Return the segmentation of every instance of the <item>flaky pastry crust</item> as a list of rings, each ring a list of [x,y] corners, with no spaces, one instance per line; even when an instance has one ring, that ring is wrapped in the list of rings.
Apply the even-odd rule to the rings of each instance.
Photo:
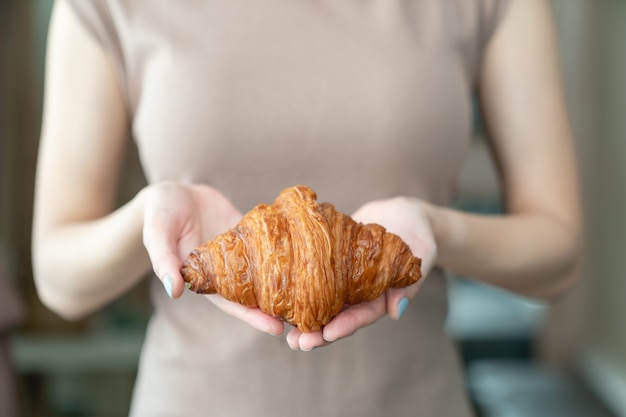
[[[196,248],[185,261],[181,271],[184,279],[191,290],[204,294],[218,293],[227,299],[251,307],[257,307],[267,314],[290,323],[304,333],[319,330],[341,311],[345,304],[355,304],[380,297],[389,287],[404,287],[417,282],[421,277],[420,267],[421,261],[397,235],[387,232],[381,225],[356,223],[351,217],[337,211],[331,203],[319,203],[313,190],[304,186],[296,186],[283,190],[272,205],[259,205],[245,215],[237,226]]]

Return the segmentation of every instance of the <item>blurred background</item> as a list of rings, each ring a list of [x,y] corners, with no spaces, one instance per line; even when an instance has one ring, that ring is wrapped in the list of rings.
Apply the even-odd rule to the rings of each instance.
[[[621,262],[626,243],[626,0],[552,0],[558,29],[563,74],[569,109],[578,147],[586,218],[586,258],[578,287],[567,296],[549,305],[530,299],[526,299],[459,277],[450,277],[450,311],[447,330],[457,342],[467,371],[467,385],[480,417],[545,416],[626,417],[626,273]],[[83,321],[68,323],[55,316],[39,303],[31,280],[30,241],[34,173],[41,116],[44,60],[47,26],[53,0],[0,0],[0,311],[0,369],[9,368],[9,378],[0,376],[0,416],[12,417],[12,408],[18,409],[23,417],[88,416],[127,416],[144,328],[151,310],[146,285],[142,283],[123,298]],[[456,206],[483,214],[500,212],[499,186],[481,136],[480,118],[477,114],[474,142],[461,180],[461,191]],[[137,163],[135,150],[130,148],[120,200],[125,201],[145,183]]]

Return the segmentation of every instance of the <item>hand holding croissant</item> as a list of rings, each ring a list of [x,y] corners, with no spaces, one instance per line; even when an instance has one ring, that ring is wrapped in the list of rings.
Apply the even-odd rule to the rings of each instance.
[[[297,186],[283,190],[272,205],[259,205],[244,216],[236,227],[196,248],[184,262],[181,272],[191,291],[207,294],[218,293],[227,299],[251,307],[257,307],[267,314],[290,323],[304,333],[319,330],[341,311],[345,304],[355,304],[377,298],[391,287],[405,287],[421,279],[420,266],[421,262],[398,236],[387,232],[383,227],[375,224],[364,225],[337,211],[331,204],[317,202],[315,193],[309,187]]]

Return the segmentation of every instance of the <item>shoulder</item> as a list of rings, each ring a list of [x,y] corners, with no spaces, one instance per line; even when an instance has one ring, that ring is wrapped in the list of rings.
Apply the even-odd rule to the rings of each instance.
[[[477,84],[481,65],[487,46],[502,23],[513,0],[457,0],[447,1],[431,0],[429,4],[441,18],[439,20],[440,32],[445,45],[447,45],[458,53],[465,65],[469,80],[473,85]]]

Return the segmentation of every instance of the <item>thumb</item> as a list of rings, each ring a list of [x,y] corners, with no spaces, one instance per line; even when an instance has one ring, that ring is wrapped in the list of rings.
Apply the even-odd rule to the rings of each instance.
[[[180,297],[183,293],[185,285],[180,270],[182,266],[182,262],[178,256],[177,243],[178,239],[173,231],[166,228],[151,227],[147,223],[144,228],[143,241],[155,274],[162,282],[166,292],[170,298],[174,299]]]
[[[183,293],[185,285],[180,270],[183,264],[171,248],[161,246],[157,243],[147,243],[146,248],[156,276],[161,280],[165,290],[170,298],[174,299],[180,297]]]
[[[410,303],[418,292],[423,282],[424,278],[422,278],[417,282],[408,287],[402,288],[388,288],[386,295],[387,313],[393,320],[400,320],[400,319],[409,307]]]

